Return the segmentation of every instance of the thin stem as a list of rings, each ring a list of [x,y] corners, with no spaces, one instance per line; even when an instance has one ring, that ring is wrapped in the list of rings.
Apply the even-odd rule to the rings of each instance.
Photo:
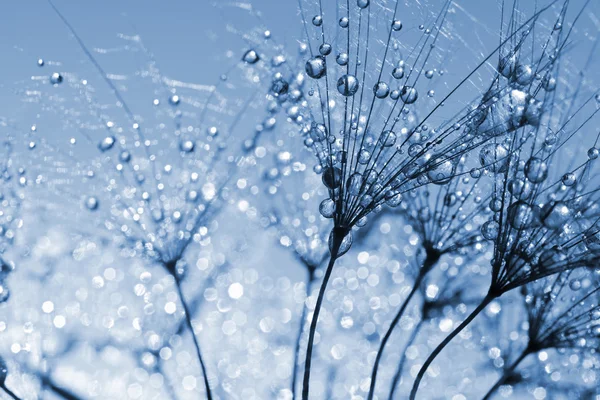
[[[411,400],[415,400],[420,383],[425,373],[430,365],[443,349],[449,344],[451,340],[459,334],[467,325],[471,323],[476,316],[497,296],[488,294],[472,313],[454,330],[440,343],[427,359],[419,371],[412,387],[409,399]]]
[[[47,379],[43,381],[44,386],[45,386],[55,394],[67,400],[81,400],[81,397],[78,396],[72,392],[55,384],[52,380],[48,379]]]
[[[21,400],[18,396],[9,389],[3,384],[1,387],[11,398],[17,400]]]
[[[418,289],[425,275],[424,271],[420,271],[416,279],[410,292],[398,311],[383,338],[380,344],[372,370],[370,387],[367,399],[372,400],[374,395],[375,388],[378,369],[385,347],[393,331],[400,320],[410,301]]]
[[[300,321],[300,325],[297,336],[295,344],[293,367],[292,376],[291,389],[292,395],[292,399],[295,399],[295,395],[297,378],[297,374],[299,359],[300,342],[302,337],[303,329],[307,311],[306,300],[310,296],[314,279],[314,273],[312,269],[309,269],[309,274],[306,285],[306,298],[303,304]]]
[[[206,370],[201,351],[191,320],[191,315],[187,304],[181,288],[181,282],[174,274],[177,289],[180,300],[184,309],[185,316],[186,322],[192,336],[196,351],[198,359],[200,363],[202,371],[203,377],[207,398],[207,400],[212,400],[212,394],[209,383]]]
[[[308,400],[310,380],[310,371],[312,359],[312,353],[318,318],[327,284],[331,276],[334,265],[337,258],[339,249],[344,238],[348,232],[339,228],[335,228],[332,232],[332,241],[330,251],[330,258],[318,295],[310,326],[305,362],[305,367],[304,371],[302,395],[302,400]]]
[[[527,347],[523,352],[515,361],[514,363],[504,370],[502,375],[498,381],[492,387],[482,399],[483,400],[489,400],[491,397],[500,386],[503,385],[507,378],[513,373],[516,368],[531,352]]]
[[[398,386],[403,369],[406,358],[406,352],[408,347],[412,345],[416,339],[417,335],[425,320],[421,319],[413,330],[413,331],[402,352],[400,360],[395,374],[393,378],[390,390],[389,398],[387,399],[392,400],[395,393],[395,391]]]

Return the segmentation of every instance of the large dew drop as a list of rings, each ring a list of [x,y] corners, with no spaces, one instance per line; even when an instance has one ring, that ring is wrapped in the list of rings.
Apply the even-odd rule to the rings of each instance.
[[[359,87],[359,83],[355,76],[347,74],[339,78],[337,82],[337,88],[338,92],[344,96],[353,96],[357,92]]]
[[[325,57],[321,56],[315,56],[307,61],[305,67],[306,72],[308,76],[314,79],[319,79],[326,75],[327,70],[326,69]]]
[[[443,185],[448,183],[453,177],[455,173],[456,166],[451,160],[448,159],[444,160],[435,160],[430,168],[427,173],[428,178],[430,179],[432,183],[439,185]]]
[[[554,203],[550,203],[543,207],[542,212],[542,221],[545,226],[550,229],[558,229],[564,226],[569,220],[571,216],[571,211],[567,205],[563,202],[558,202]]]
[[[329,199],[325,199],[320,203],[319,207],[319,211],[322,216],[326,218],[333,218],[336,208],[335,203],[333,200]]]
[[[400,96],[402,100],[405,104],[411,104],[415,102],[418,98],[418,94],[417,90],[413,87],[408,86],[404,86],[401,91]]]
[[[541,183],[547,178],[548,174],[548,167],[545,161],[541,159],[536,157],[531,157],[527,162],[525,166],[525,174],[528,180],[533,183]]]
[[[501,172],[505,172],[508,166],[508,153],[509,155],[508,149],[504,146],[500,144],[488,143],[482,147],[480,151],[479,158],[482,167],[486,168],[492,172],[496,173]]]
[[[529,228],[534,218],[533,211],[530,205],[523,201],[517,201],[509,206],[507,212],[509,222],[512,227],[519,230]]]

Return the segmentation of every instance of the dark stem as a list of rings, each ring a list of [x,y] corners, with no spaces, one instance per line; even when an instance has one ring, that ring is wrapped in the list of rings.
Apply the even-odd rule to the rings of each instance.
[[[207,375],[205,364],[202,355],[200,347],[192,325],[190,312],[181,288],[181,282],[176,275],[173,275],[175,279],[177,291],[184,310],[186,322],[192,336],[196,351],[198,359],[200,363],[202,371],[206,394],[207,396],[207,400],[212,400],[212,395]]]
[[[293,365],[291,387],[292,399],[295,399],[295,395],[297,379],[298,368],[299,358],[300,342],[302,337],[304,322],[306,318],[307,309],[306,302],[311,293],[312,287],[314,280],[314,269],[309,269],[309,274],[306,285],[306,298],[303,304],[300,320],[300,324],[295,344]]]
[[[491,397],[500,386],[503,385],[507,378],[512,375],[517,366],[531,353],[530,348],[526,348],[522,353],[515,361],[514,363],[504,370],[502,375],[498,381],[492,387],[482,399],[483,400],[489,400]]]
[[[3,384],[2,386],[1,386],[4,391],[13,399],[17,400],[21,400],[18,396],[9,389]]]
[[[339,228],[335,228],[332,232],[333,236],[330,251],[330,258],[318,295],[310,326],[308,340],[305,362],[305,366],[303,379],[302,400],[308,400],[309,393],[310,375],[314,338],[316,331],[317,323],[325,291],[333,269],[342,241],[347,233],[347,230],[342,230]]]
[[[393,331],[400,320],[410,301],[418,289],[425,275],[424,271],[419,271],[419,273],[410,292],[398,311],[383,338],[380,344],[372,370],[370,387],[367,400],[372,400],[374,395],[375,388],[378,369],[385,347]]]
[[[472,313],[454,330],[440,343],[427,359],[419,371],[411,389],[410,400],[415,400],[420,383],[425,373],[430,365],[439,354],[451,341],[455,337],[469,324],[473,321],[473,320],[496,296],[488,294]]]
[[[49,389],[54,393],[66,400],[81,400],[81,397],[80,397],[68,390],[58,386],[51,380],[47,378],[43,380],[43,385]]]
[[[399,363],[395,374],[393,378],[390,390],[389,400],[392,400],[401,377],[405,361],[406,361],[406,352],[409,346],[411,346],[414,342],[420,329],[422,326],[425,320],[421,319],[413,330],[413,331],[407,343],[403,349]]]

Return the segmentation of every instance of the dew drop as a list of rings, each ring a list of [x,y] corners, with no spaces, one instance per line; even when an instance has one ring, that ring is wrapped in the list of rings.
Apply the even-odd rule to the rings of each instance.
[[[488,143],[481,148],[479,156],[479,159],[481,166],[491,171],[496,173],[500,172],[504,172],[507,170],[509,161],[508,154],[509,154],[508,149],[504,146],[500,144]]]
[[[403,67],[395,67],[392,72],[392,76],[396,79],[402,79],[404,76],[405,72]]]
[[[542,212],[542,221],[545,226],[550,229],[557,229],[563,227],[569,220],[571,216],[571,211],[567,205],[563,202],[558,202],[554,203],[550,203],[543,207]]]
[[[325,186],[330,189],[335,189],[340,186],[341,182],[341,177],[342,171],[337,167],[326,167],[323,171],[322,180]]]
[[[402,29],[403,25],[401,21],[399,20],[394,20],[392,23],[392,30],[396,31],[400,31]]]
[[[339,78],[337,82],[337,88],[338,92],[344,96],[352,96],[358,91],[359,85],[358,81],[354,75],[346,74]]]
[[[406,104],[413,104],[418,98],[418,94],[417,90],[413,87],[408,86],[404,86],[401,91],[401,97],[402,101]]]
[[[511,226],[515,229],[523,229],[528,228],[531,224],[533,220],[533,211],[531,207],[526,202],[519,200],[508,207],[507,213],[509,222]]]
[[[330,199],[325,199],[320,203],[319,207],[319,211],[322,216],[326,218],[333,218],[334,215],[336,210],[336,206],[334,201]]]
[[[545,161],[541,159],[536,157],[531,157],[527,162],[525,166],[525,174],[528,180],[533,183],[541,183],[547,178],[548,174],[548,167]]]
[[[251,49],[248,49],[244,54],[242,58],[243,61],[248,64],[253,64],[257,63],[260,59],[259,55],[258,54],[255,50]]]
[[[57,85],[63,82],[63,77],[60,73],[54,72],[50,77],[50,83],[54,84],[52,85]]]
[[[96,197],[90,196],[88,197],[87,197],[85,201],[85,205],[87,209],[93,211],[98,209],[99,205],[99,203]]]
[[[484,238],[488,240],[494,240],[497,238],[499,231],[499,226],[498,222],[491,220],[493,221],[488,221],[483,224],[481,228],[481,231]]]
[[[314,79],[319,79],[326,75],[327,70],[326,69],[325,58],[322,56],[315,56],[307,61],[305,67],[306,72],[308,76]]]
[[[444,160],[434,160],[433,164],[429,170],[428,169],[427,175],[431,182],[438,185],[442,185],[446,184],[451,181],[455,173],[456,166],[451,160],[448,159]]]
[[[377,98],[382,99],[387,97],[390,91],[388,85],[384,82],[380,81],[375,85],[373,89],[374,93]]]
[[[195,145],[193,141],[191,140],[181,140],[179,144],[179,147],[182,152],[190,153],[194,151]]]
[[[113,136],[107,136],[99,143],[98,147],[100,151],[104,152],[110,150],[114,145],[116,141],[115,137]]]

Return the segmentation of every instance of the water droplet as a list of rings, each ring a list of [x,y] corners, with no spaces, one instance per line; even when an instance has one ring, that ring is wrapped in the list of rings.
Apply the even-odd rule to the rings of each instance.
[[[525,174],[528,180],[533,183],[541,183],[547,178],[548,174],[548,167],[545,161],[541,159],[536,157],[531,157],[527,162],[525,166]]]
[[[529,181],[523,179],[517,178],[512,178],[508,183],[508,190],[512,195],[518,199],[522,200],[527,199],[531,195],[532,191],[532,186]]]
[[[180,99],[178,95],[174,94],[173,95],[169,97],[169,102],[172,106],[176,106],[179,105],[180,101]]]
[[[353,239],[352,237],[352,233],[353,232],[349,231],[344,238],[343,238],[338,251],[337,256],[339,257],[345,254],[351,247]],[[334,241],[334,229],[330,234],[328,242],[330,251],[332,250]]]
[[[99,143],[98,147],[100,151],[104,152],[110,150],[114,145],[116,141],[115,137],[113,136],[107,136]]]
[[[93,211],[98,209],[99,205],[99,203],[96,197],[90,196],[85,200],[85,205],[87,209]]]
[[[278,73],[274,79],[273,79],[271,87],[271,90],[275,96],[279,96],[287,93],[289,88],[289,86],[288,82],[284,79],[283,79]]]
[[[248,64],[253,64],[257,63],[260,59],[260,58],[256,51],[252,49],[248,49],[244,54],[242,58],[243,61]]]
[[[40,57],[37,61],[37,65],[40,67],[43,67],[45,65],[45,61],[41,58]]]
[[[183,152],[190,153],[194,151],[195,145],[193,141],[191,140],[181,140],[179,144],[180,150]]]
[[[367,8],[369,6],[370,2],[370,0],[357,0],[357,6],[362,9]]]
[[[392,29],[395,31],[399,31],[401,30],[403,26],[401,21],[399,20],[394,20],[392,23]]]
[[[319,79],[323,77],[327,73],[325,59],[323,56],[315,56],[307,61],[305,67],[306,72],[308,76],[314,79]]]
[[[500,144],[488,143],[482,147],[480,151],[479,158],[482,167],[486,168],[491,171],[496,173],[503,172],[507,170],[509,161],[508,154],[509,154],[508,149],[504,146]]]
[[[571,216],[571,211],[567,205],[563,202],[558,202],[554,203],[550,203],[543,207],[542,212],[542,221],[545,226],[550,229],[557,229],[563,227],[569,220]]]
[[[341,182],[341,172],[340,168],[336,167],[326,167],[323,171],[322,180],[325,186],[330,189],[335,189],[340,186]]]
[[[425,76],[427,79],[431,79],[432,78],[434,73],[433,70],[429,70],[425,72]]]
[[[454,177],[455,171],[456,166],[451,160],[448,159],[444,160],[435,160],[430,168],[427,173],[428,178],[430,179],[432,183],[439,185],[443,185],[449,182]]]
[[[319,46],[319,53],[321,53],[321,55],[327,56],[331,54],[331,45],[328,43],[323,43],[323,44]]]
[[[417,90],[413,87],[408,86],[404,86],[401,91],[401,97],[402,101],[406,104],[413,104],[418,98],[418,94]]]
[[[349,19],[346,17],[341,17],[339,21],[339,26],[343,28],[347,28],[349,24]]]
[[[387,131],[382,132],[379,138],[379,143],[384,147],[390,147],[394,145],[396,141],[396,135],[393,131],[389,130],[385,130]]]
[[[363,185],[363,177],[361,173],[356,172],[349,178],[348,183],[348,189],[349,193],[355,196],[359,195],[362,187]]]
[[[50,81],[53,85],[57,85],[63,82],[63,76],[59,73],[56,72],[52,74],[50,78]]]
[[[533,211],[530,205],[523,201],[519,200],[509,206],[507,212],[508,220],[511,226],[515,229],[523,229],[528,228],[531,224],[533,220]]]
[[[327,135],[327,129],[324,124],[313,124],[310,131],[310,136],[312,140],[316,142],[320,142],[326,139]]]
[[[353,96],[357,92],[359,87],[359,83],[355,76],[347,74],[339,78],[337,82],[337,88],[338,92],[344,96]]]
[[[590,160],[594,160],[597,159],[600,154],[600,150],[594,147],[593,147],[589,149],[587,153],[588,157]]]
[[[575,184],[576,180],[576,175],[573,173],[567,173],[563,175],[562,179],[561,179],[563,184],[566,186],[571,186]]]
[[[509,78],[513,75],[516,70],[517,59],[518,59],[516,54],[509,55],[511,56],[501,58],[498,69],[501,75],[505,77],[505,78]]]
[[[494,240],[497,238],[499,231],[499,226],[498,222],[491,220],[493,221],[488,221],[483,224],[481,228],[482,235],[483,235],[485,239],[490,240]]]
[[[581,281],[577,279],[572,279],[569,283],[570,290],[577,291],[582,287]]]
[[[336,61],[339,65],[344,66],[348,64],[349,58],[347,53],[341,53],[337,55],[336,60]]]
[[[516,68],[514,78],[517,83],[523,86],[530,85],[533,80],[535,75],[533,70],[531,66],[527,65],[519,64]]]
[[[373,89],[374,93],[377,98],[382,99],[387,97],[389,93],[389,89],[388,85],[384,82],[380,81],[375,85]]]
[[[558,264],[564,261],[567,257],[564,251],[559,248],[555,246],[549,249],[544,250],[541,254],[538,260],[538,266],[543,270],[547,270],[552,268]]]
[[[392,76],[396,79],[402,79],[404,76],[404,68],[402,67],[395,67],[392,72]]]
[[[319,211],[322,216],[326,218],[333,218],[334,215],[336,210],[336,206],[334,201],[330,199],[325,199],[320,203],[319,207]]]
[[[318,15],[317,15],[313,17],[312,22],[314,26],[321,26],[323,22],[322,16]]]

